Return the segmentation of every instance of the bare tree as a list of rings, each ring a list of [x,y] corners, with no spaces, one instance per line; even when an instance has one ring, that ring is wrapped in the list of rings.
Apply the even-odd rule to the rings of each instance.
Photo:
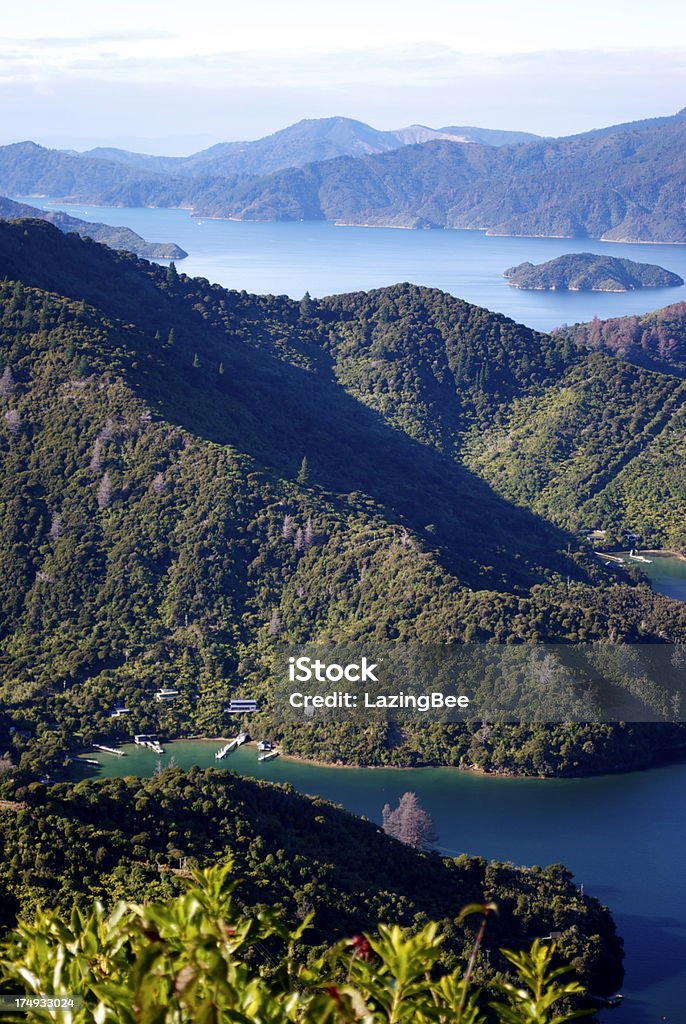
[[[308,517],[304,533],[304,546],[307,551],[313,546],[316,536],[314,529],[311,516]]]
[[[61,536],[63,528],[62,525],[62,518],[58,513],[54,513],[52,517],[50,530],[49,531],[49,539],[53,541],[57,540]]]
[[[436,843],[438,838],[431,815],[421,806],[415,794],[411,792],[406,792],[401,797],[397,808],[391,809],[390,804],[385,805],[382,812],[382,821],[384,832],[403,843],[420,850],[428,850]]]
[[[299,527],[295,535],[294,548],[297,553],[301,553],[304,549],[305,545],[303,530]]]
[[[21,417],[17,409],[12,409],[5,413],[5,418],[7,429],[10,435],[15,436],[21,431]]]
[[[96,475],[100,473],[102,466],[102,442],[99,436],[97,437],[94,443],[89,467],[91,472]]]
[[[0,397],[8,397],[11,393],[14,384],[13,375],[10,367],[7,365],[0,378]]]
[[[158,472],[155,477],[153,483],[153,491],[157,494],[161,493],[165,487],[165,483],[164,476],[163,472]]]
[[[109,507],[112,497],[112,486],[111,479],[107,470],[99,483],[96,496],[99,508],[102,509]]]
[[[275,608],[272,613],[272,614],[268,630],[269,636],[275,639],[278,637],[281,626],[280,612]]]
[[[295,521],[293,516],[287,513],[284,517],[282,528],[282,538],[287,541],[291,540],[293,537],[295,529]]]

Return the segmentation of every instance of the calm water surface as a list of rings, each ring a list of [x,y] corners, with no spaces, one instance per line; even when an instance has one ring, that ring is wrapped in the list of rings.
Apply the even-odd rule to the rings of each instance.
[[[648,578],[652,587],[656,592],[681,601],[686,601],[686,559],[676,556],[645,553],[643,557],[649,559],[649,563],[643,563],[634,559],[630,559],[625,555],[625,560],[643,571]]]
[[[589,251],[662,265],[686,278],[686,245],[625,244],[573,239],[490,237],[481,232],[448,230],[420,231],[377,228],[339,227],[327,222],[251,223],[192,218],[187,211],[138,208],[112,208],[51,202],[23,197],[23,202],[64,211],[83,219],[132,228],[149,241],[174,241],[190,254],[178,267],[189,275],[207,277],[211,282],[256,293],[285,294],[298,299],[308,290],[314,296],[374,288],[404,281],[435,287],[541,330],[567,323],[645,312],[686,298],[686,288],[652,289],[626,293],[578,293],[522,291],[509,286],[502,276],[505,269],[527,260],[537,264],[569,252]]]
[[[676,1024],[686,1023],[686,764],[639,773],[575,780],[496,779],[466,774],[450,769],[391,770],[326,768],[283,759],[259,763],[254,747],[243,747],[220,763],[213,758],[220,744],[213,741],[181,741],[167,745],[161,763],[168,764],[172,755],[179,767],[218,766],[252,777],[290,783],[299,791],[327,798],[356,813],[380,821],[382,804],[396,801],[405,790],[414,790],[435,819],[442,851],[451,856],[463,852],[525,864],[565,863],[584,887],[610,906],[626,943],[625,1005],[617,1012],[617,1024],[649,1024],[666,1021]],[[127,745],[125,758],[93,753],[102,766],[102,775],[152,775],[159,758],[152,752]]]

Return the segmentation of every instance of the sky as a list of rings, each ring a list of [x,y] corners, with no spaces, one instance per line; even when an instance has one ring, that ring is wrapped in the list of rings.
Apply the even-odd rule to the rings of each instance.
[[[673,113],[686,106],[686,4],[669,0],[578,0],[565,6],[546,0],[349,0],[336,6],[321,0],[192,0],[33,0],[4,11],[0,32],[0,144],[29,138],[45,145],[80,149],[108,144],[155,153],[186,154],[219,141],[257,138],[306,117],[350,116],[384,129],[419,123],[433,126],[474,125],[561,135],[623,121]]]

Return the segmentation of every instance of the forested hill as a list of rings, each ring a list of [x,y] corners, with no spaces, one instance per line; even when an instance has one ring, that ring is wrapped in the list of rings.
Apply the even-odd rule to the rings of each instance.
[[[686,217],[682,200],[686,175],[686,114],[682,111],[672,117],[623,124],[579,135],[499,146],[473,142],[456,144],[453,127],[436,132],[416,125],[399,133],[377,133],[366,125],[333,117],[324,123],[305,121],[248,147],[231,143],[184,160],[99,151],[96,156],[51,150],[27,141],[0,148],[0,192],[10,195],[45,195],[106,205],[183,207],[202,215],[259,220],[325,219],[352,224],[479,229],[495,234],[586,237],[616,240],[686,242]]]
[[[64,232],[73,232],[116,249],[123,249],[143,258],[161,260],[180,260],[189,255],[175,243],[148,242],[131,229],[124,226],[113,226],[97,222],[88,222],[59,211],[47,211],[0,196],[0,219],[39,219],[48,221]]]
[[[594,451],[595,478],[612,474],[634,451],[636,418],[646,436],[676,411],[684,384],[598,355],[587,356],[566,339],[545,336],[436,291],[406,285],[315,302],[228,291],[61,232],[43,222],[0,223],[1,320],[0,643],[4,742],[30,763],[57,763],[65,749],[90,739],[141,731],[223,733],[222,710],[230,693],[259,693],[266,705],[264,724],[274,734],[282,725],[269,718],[268,663],[274,640],[385,638],[439,643],[473,639],[673,639],[685,636],[686,609],[603,569],[574,537],[508,497],[497,472],[498,494],[482,477],[491,471],[469,452],[473,437],[508,428],[527,402],[543,411],[561,389],[594,387],[586,415],[615,446]],[[627,749],[605,728],[589,746],[587,730],[534,731],[525,744],[505,730],[487,744],[458,729],[411,728],[401,737],[380,727],[321,736],[327,755],[370,763],[470,763],[553,773],[626,762]],[[545,456],[574,496],[577,484],[565,474],[567,436],[560,421],[560,449],[548,441]],[[292,731],[288,749],[321,754],[311,733]],[[609,417],[618,390],[631,400],[618,432]],[[160,706],[151,694],[167,684],[182,692],[174,706]],[[635,760],[651,760],[650,742],[631,738]],[[128,720],[109,717],[119,699],[133,710]],[[570,518],[568,498],[551,507],[551,517]]]
[[[242,907],[280,907],[292,923],[315,913],[305,943],[321,946],[372,928],[378,920],[417,929],[428,919],[440,920],[447,936],[444,964],[468,957],[474,928],[456,919],[462,905],[496,899],[500,910],[489,924],[486,940],[491,970],[483,957],[479,977],[508,967],[498,947],[522,948],[538,936],[560,931],[559,948],[592,992],[611,993],[621,982],[621,944],[608,911],[591,896],[583,895],[563,866],[522,868],[466,856],[451,859],[419,852],[385,835],[375,823],[357,818],[324,801],[297,794],[289,787],[243,779],[225,771],[191,771],[169,770],[149,780],[131,778],[46,787],[34,784],[19,792],[22,801],[10,809],[0,808],[0,926],[11,924],[12,911],[20,907],[24,918],[37,906],[61,908],[65,914],[97,897],[110,906],[120,899],[143,901],[182,891],[184,875],[194,866],[235,859],[236,876],[242,880],[235,896]]]
[[[358,159],[349,157],[288,170],[262,178],[239,180],[232,189],[195,196],[196,211],[253,220],[324,219],[350,224],[481,229],[493,234],[587,237],[617,240],[686,242],[686,220],[682,200],[686,171],[686,117],[683,112],[672,118],[563,138],[507,147],[459,146],[437,141]]]
[[[538,290],[585,290],[618,292],[650,287],[677,287],[684,284],[683,279],[677,274],[655,264],[639,263],[626,259],[591,253],[573,253],[564,255],[538,265],[526,262],[505,271],[504,275],[510,284],[518,288]]]
[[[602,320],[596,318],[591,322],[561,327],[554,333],[571,339],[589,349],[607,352],[642,366],[686,377],[686,302],[679,302],[650,313]]]

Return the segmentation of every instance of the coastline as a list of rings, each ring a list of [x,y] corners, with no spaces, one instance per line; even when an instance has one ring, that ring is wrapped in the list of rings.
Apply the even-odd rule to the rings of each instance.
[[[475,766],[463,767],[445,764],[399,765],[371,765],[349,764],[303,757],[297,754],[280,752],[278,759],[307,767],[340,770],[409,772],[407,771],[449,771],[471,776],[503,780],[518,780],[550,782],[581,780],[660,769],[684,761],[685,742],[661,751],[654,760],[640,764],[623,764],[601,770],[559,775],[519,774],[511,772],[489,771]],[[176,743],[191,743],[198,742],[223,744],[230,741],[226,737],[197,736],[165,740],[170,749]],[[82,760],[94,754],[90,747],[72,755],[73,760]],[[211,767],[231,769],[231,754]],[[250,740],[241,746],[257,748],[257,741]],[[173,748],[164,752],[173,755]],[[119,743],[120,747],[131,744]]]

